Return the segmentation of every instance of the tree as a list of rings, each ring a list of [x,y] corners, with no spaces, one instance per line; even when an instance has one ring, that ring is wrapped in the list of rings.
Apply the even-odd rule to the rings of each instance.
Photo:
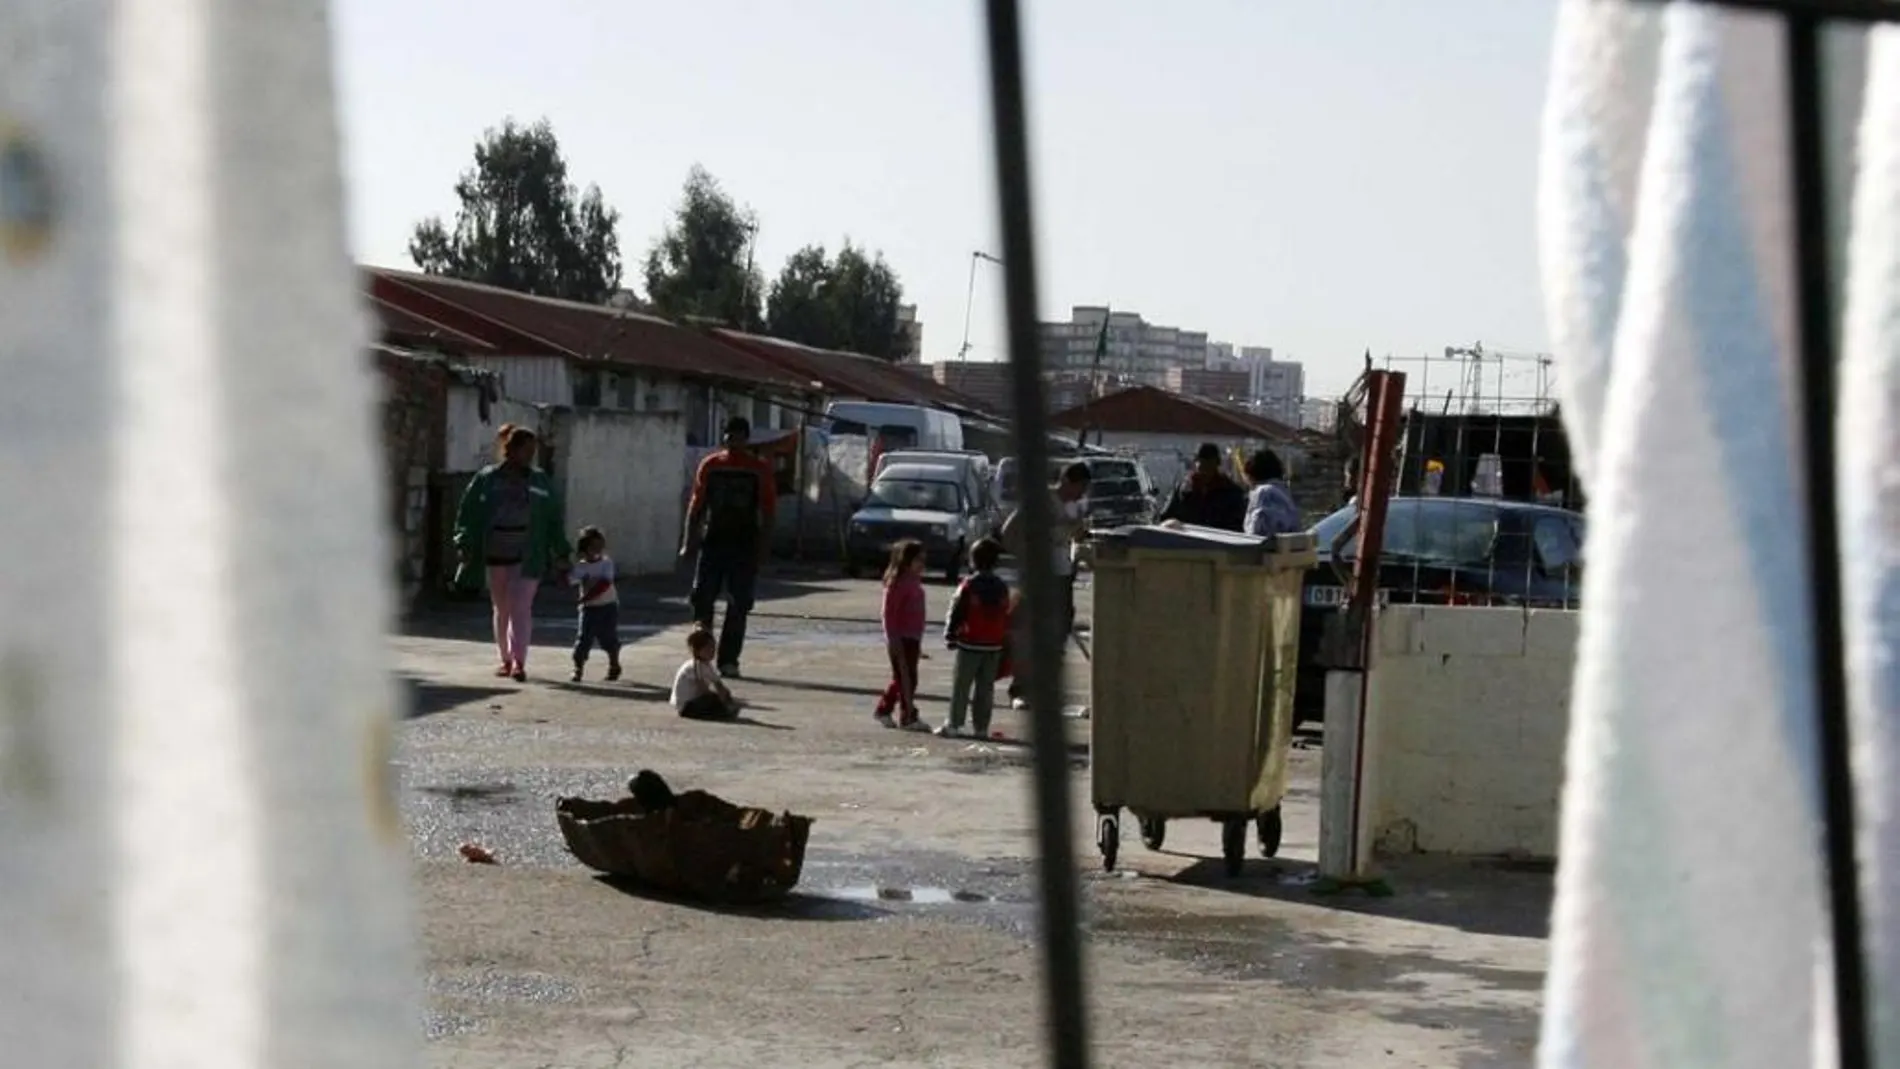
[[[770,334],[813,346],[848,351],[893,361],[909,357],[910,336],[900,323],[899,312],[903,294],[900,281],[881,255],[868,256],[848,241],[835,258],[828,258],[823,246],[806,246],[787,260],[767,299],[766,326]]]
[[[649,251],[644,271],[649,301],[660,314],[676,319],[697,318],[721,322],[743,330],[757,330],[761,322],[760,301],[762,281],[750,265],[751,241],[757,222],[750,211],[740,209],[704,168],[696,165],[690,170],[674,219]]]
[[[580,192],[568,181],[566,165],[553,130],[545,119],[525,127],[509,119],[498,129],[487,130],[474,148],[474,166],[459,177],[454,190],[460,202],[452,231],[436,216],[417,225],[409,250],[412,260],[425,272],[546,296],[599,304],[619,290],[623,267],[617,233],[619,213],[605,205],[597,186]]]

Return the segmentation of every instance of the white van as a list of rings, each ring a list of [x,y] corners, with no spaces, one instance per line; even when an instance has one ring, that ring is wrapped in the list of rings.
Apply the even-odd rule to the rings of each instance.
[[[962,424],[958,416],[946,411],[920,406],[854,401],[840,401],[829,404],[826,414],[829,433],[842,435],[882,436],[885,451],[918,450],[938,452],[961,452],[963,448]]]
[[[897,464],[918,464],[949,467],[958,471],[971,500],[985,510],[994,508],[992,463],[988,455],[973,451],[945,451],[904,449],[885,452],[878,456],[873,474],[873,480],[888,467]]]
[[[959,577],[971,546],[990,533],[994,522],[993,512],[973,497],[969,467],[911,461],[893,463],[883,468],[873,483],[866,499],[849,521],[845,561],[847,575],[856,576],[864,567],[881,567],[894,543],[909,538],[923,543],[927,564],[953,582]]]

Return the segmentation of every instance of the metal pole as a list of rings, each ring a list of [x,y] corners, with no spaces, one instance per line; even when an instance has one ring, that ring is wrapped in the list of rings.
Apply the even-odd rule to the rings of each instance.
[[[733,323],[734,329],[748,332],[757,329],[758,325],[748,320],[746,314],[750,309],[749,301],[754,269],[754,254],[758,229],[758,220],[754,217],[748,220],[746,225],[747,235],[745,272],[740,291],[740,307]]]
[[[1031,627],[1029,667],[1025,681],[1031,704],[1041,907],[1041,938],[1050,1062],[1057,1069],[1086,1069],[1089,1059],[1081,929],[1072,836],[1065,732],[1061,712],[1064,615],[1056,610],[1056,578],[1051,558],[1054,505],[1049,494],[1036,492],[1035,473],[1046,472],[1048,449],[1037,325],[1038,309],[1019,14],[1016,0],[987,0],[987,31],[996,159],[1017,454],[1024,487],[1021,506],[1028,550],[1021,563]]]
[[[961,344],[958,350],[957,357],[959,362],[964,361],[970,348],[969,339],[973,306],[974,284],[977,266],[981,253],[973,251],[971,254],[968,283],[966,294],[966,313]]]
[[[1871,1064],[1865,966],[1855,840],[1854,788],[1847,717],[1847,685],[1835,475],[1835,346],[1829,252],[1819,20],[1809,12],[1789,11],[1785,23],[1800,352],[1799,394],[1803,419],[1808,559],[1813,616],[1811,621],[1825,821],[1824,844],[1827,864],[1839,1054],[1841,1069],[1864,1069]]]

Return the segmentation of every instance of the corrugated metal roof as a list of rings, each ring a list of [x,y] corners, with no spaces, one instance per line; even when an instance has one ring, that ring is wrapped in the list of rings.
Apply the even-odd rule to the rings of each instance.
[[[781,339],[717,328],[710,333],[730,346],[774,363],[794,375],[823,384],[828,393],[869,401],[966,410],[988,416],[987,408],[981,401],[885,360],[862,355],[812,347]]]
[[[1052,425],[1070,429],[1144,433],[1256,438],[1290,443],[1298,437],[1297,430],[1263,416],[1148,386],[1135,386],[1051,416]]]
[[[496,348],[484,340],[372,296],[367,301],[377,322],[380,338],[412,345],[427,346],[465,353],[492,353]]]
[[[812,391],[809,381],[753,354],[659,318],[623,310],[525,294],[460,280],[384,268],[367,268],[370,296],[412,314],[477,338],[505,355],[541,355],[613,364],[802,393]]]

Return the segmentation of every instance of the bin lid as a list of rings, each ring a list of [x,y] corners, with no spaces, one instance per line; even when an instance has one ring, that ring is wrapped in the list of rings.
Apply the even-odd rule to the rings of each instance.
[[[1230,556],[1235,563],[1272,563],[1272,557],[1284,554],[1310,554],[1316,545],[1314,537],[1310,532],[1261,537],[1215,528],[1186,525],[1174,526],[1138,525],[1095,532],[1094,539],[1098,546],[1114,551],[1118,549],[1173,550],[1203,554],[1211,552]]]

